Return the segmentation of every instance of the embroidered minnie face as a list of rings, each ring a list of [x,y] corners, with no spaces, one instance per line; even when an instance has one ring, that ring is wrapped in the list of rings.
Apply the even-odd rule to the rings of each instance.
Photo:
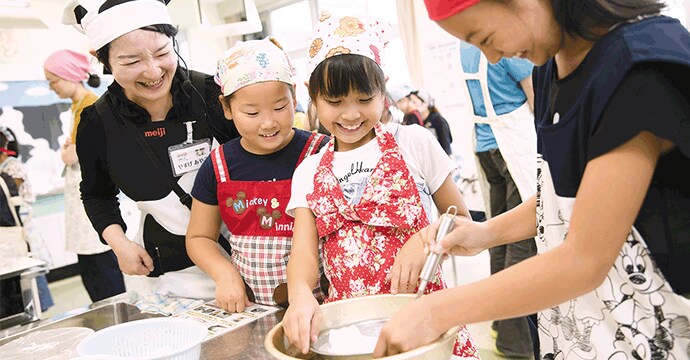
[[[237,214],[240,215],[245,212],[247,208],[245,199],[246,197],[246,193],[242,191],[240,191],[236,194],[237,199],[233,199],[232,197],[228,197],[226,201],[226,206],[228,207],[232,207],[233,211]]]
[[[257,209],[257,213],[259,216],[259,223],[261,228],[269,230],[274,226],[276,220],[280,219],[282,215],[279,210],[274,210],[269,214],[266,208],[262,206]]]

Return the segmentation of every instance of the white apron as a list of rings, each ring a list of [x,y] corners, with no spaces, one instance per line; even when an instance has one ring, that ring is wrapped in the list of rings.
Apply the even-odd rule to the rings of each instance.
[[[102,243],[97,233],[93,227],[85,211],[80,192],[81,170],[79,162],[65,167],[64,180],[65,178],[64,197],[65,231],[65,250],[82,255],[91,255],[103,253],[110,250],[110,247]],[[70,129],[74,129],[76,125],[74,111],[70,111],[71,117]],[[81,108],[82,102],[88,97],[86,96],[73,106],[72,110]]]
[[[79,188],[79,184],[81,180],[81,171],[78,163],[66,167],[65,172],[64,204],[65,222],[65,250],[82,255],[88,255],[99,254],[110,250],[110,247],[101,243],[99,237],[88,218],[84,209]]]
[[[484,54],[480,53],[479,69],[477,73],[465,73],[460,65],[462,77],[466,85],[468,80],[475,80],[479,81],[486,110],[487,116],[485,117],[475,115],[473,119],[474,123],[485,123],[490,125],[506,165],[517,187],[522,200],[526,200],[536,193],[537,176],[537,143],[534,116],[527,102],[517,109],[507,114],[497,115],[491,102],[487,79],[488,62]],[[489,184],[482,168],[475,155],[475,160],[477,164],[478,176],[485,205],[485,211],[488,219],[492,216],[490,209]],[[473,151],[476,148],[476,133],[473,129],[472,134]],[[473,105],[468,90],[466,92],[468,99],[468,104]]]
[[[541,354],[542,358],[585,360],[678,360],[690,358],[690,300],[674,292],[655,263],[646,242],[633,226],[628,236],[604,281],[593,291],[539,312],[538,321]],[[540,159],[537,165],[542,169],[539,176],[540,190],[537,194],[537,207],[538,233],[536,242],[539,255],[553,250],[563,243],[568,233],[575,199],[558,196],[555,191],[548,163]],[[553,267],[553,272],[564,271]]]
[[[197,266],[192,266],[178,271],[169,271],[156,278],[151,277],[139,276],[134,279],[130,278],[127,283],[128,287],[133,286],[138,293],[149,294],[154,293],[164,295],[197,299],[215,299],[215,282]],[[137,202],[137,207],[141,211],[140,226],[133,241],[144,247],[143,235],[144,221],[147,214],[151,215],[155,221],[172,234],[185,236],[191,213],[189,209],[179,201],[179,197],[172,190],[166,197],[158,200]],[[191,191],[197,171],[192,171],[185,174],[179,179],[178,183],[187,193]],[[227,238],[229,233],[223,224],[220,232]],[[231,258],[222,247],[217,245],[221,252],[227,259]]]

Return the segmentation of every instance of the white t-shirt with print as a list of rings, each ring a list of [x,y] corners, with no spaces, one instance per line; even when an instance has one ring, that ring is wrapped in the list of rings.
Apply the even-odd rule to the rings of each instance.
[[[385,127],[387,131],[393,134],[405,161],[419,191],[423,206],[430,221],[436,218],[431,195],[439,189],[447,177],[456,169],[456,165],[443,150],[434,136],[426,129],[418,125],[411,125],[405,126],[389,122]],[[339,182],[346,199],[352,204],[358,202],[365,188],[371,173],[374,169],[382,155],[377,139],[372,139],[369,143],[352,150],[334,153],[333,166],[333,171]],[[308,207],[306,195],[313,192],[313,180],[318,166],[327,147],[325,145],[318,153],[303,160],[294,173],[292,184],[292,194],[286,212],[293,217],[295,208]]]

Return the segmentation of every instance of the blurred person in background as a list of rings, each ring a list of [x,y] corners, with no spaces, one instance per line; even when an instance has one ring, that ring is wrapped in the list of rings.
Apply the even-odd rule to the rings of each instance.
[[[416,124],[424,127],[424,122],[418,109],[410,104],[411,99],[410,97],[413,90],[410,86],[403,84],[404,85],[395,86],[389,91],[391,98],[399,110],[403,112],[403,118],[401,123],[404,125],[411,125]]]
[[[304,109],[299,102],[295,108],[294,117],[294,126],[295,128],[304,130],[311,131],[311,128],[308,117]]]
[[[79,270],[83,284],[90,298],[94,302],[125,292],[125,283],[114,253],[110,247],[101,243],[86,214],[80,197],[79,184],[81,180],[81,171],[77,156],[76,143],[77,130],[83,109],[93,104],[99,97],[84,86],[84,80],[92,88],[99,87],[100,81],[99,75],[91,74],[89,56],[71,50],[63,49],[52,53],[45,61],[43,65],[45,75],[51,89],[61,98],[71,100],[72,104],[70,109],[71,115],[70,132],[62,147],[62,159],[65,164],[65,188],[64,193],[65,207],[66,250],[77,254]]]
[[[429,130],[434,134],[444,150],[448,155],[452,155],[451,144],[453,140],[449,125],[446,119],[439,112],[435,105],[435,101],[429,92],[423,89],[411,91],[409,98],[409,107],[410,111],[418,111],[423,122],[423,126]]]
[[[11,190],[16,187],[20,201],[20,205],[11,210],[18,211],[18,219],[23,229],[23,239],[12,239],[17,242],[23,240],[26,244],[15,243],[13,247],[17,255],[31,256],[46,262],[46,267],[50,268],[52,264],[52,259],[48,250],[32,216],[32,205],[36,200],[27,173],[22,163],[19,159],[19,144],[13,131],[6,127],[0,126],[0,172]],[[49,289],[46,275],[38,275],[36,279],[41,307],[41,311],[46,311],[55,304]],[[0,241],[9,241],[3,237]]]
[[[480,184],[485,204],[487,219],[496,216],[519,205],[525,199],[529,199],[536,191],[536,133],[534,128],[532,74],[533,64],[527,60],[518,58],[502,58],[495,64],[490,64],[478,48],[465,42],[460,42],[460,56],[463,82],[467,87],[472,118],[475,124],[472,139]],[[491,336],[496,339],[495,352],[502,356],[521,358],[531,357],[538,348],[538,339],[536,331],[536,315],[530,315],[531,319],[523,317],[493,321],[491,327]],[[537,250],[533,237],[521,241],[490,248],[490,273],[494,274],[535,255]]]

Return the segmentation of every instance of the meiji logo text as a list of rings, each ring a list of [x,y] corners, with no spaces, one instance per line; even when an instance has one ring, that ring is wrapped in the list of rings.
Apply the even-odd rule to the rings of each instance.
[[[162,137],[166,135],[166,131],[164,127],[161,127],[154,130],[144,132],[144,136],[148,138],[149,137]]]

